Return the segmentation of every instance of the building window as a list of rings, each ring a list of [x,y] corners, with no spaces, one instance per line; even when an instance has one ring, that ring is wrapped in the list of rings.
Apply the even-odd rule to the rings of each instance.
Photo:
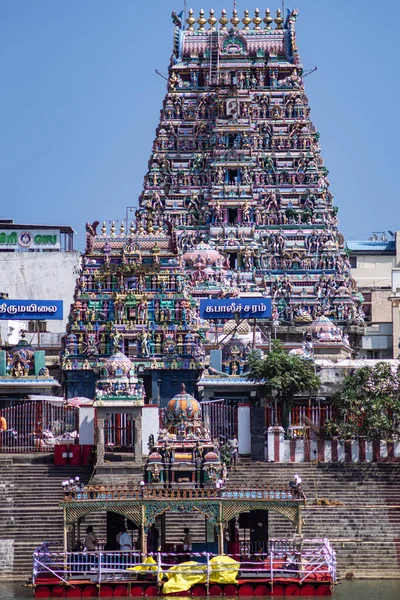
[[[357,267],[357,256],[350,256],[350,264],[352,269],[356,269]]]
[[[362,290],[362,294],[364,298],[364,301],[362,307],[365,314],[365,321],[369,323],[372,319],[372,293],[370,292],[363,292]]]
[[[45,321],[36,320],[34,321],[29,321],[28,324],[28,332],[30,333],[45,332],[47,331],[47,322]]]

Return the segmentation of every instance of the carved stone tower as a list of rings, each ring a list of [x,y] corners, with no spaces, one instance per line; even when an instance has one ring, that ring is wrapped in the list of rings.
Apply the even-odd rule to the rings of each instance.
[[[292,11],[285,20],[279,10],[272,16],[268,8],[262,16],[257,8],[252,18],[246,10],[241,21],[235,9],[230,20],[224,10],[218,21],[211,9],[208,19],[201,10],[197,20],[190,8],[185,25],[174,12],[174,42],[166,94],[137,213],[137,229],[155,233],[167,219],[177,230],[178,246],[191,277],[192,292],[195,296],[248,293],[254,292],[273,296],[273,319],[294,326],[307,324],[323,314],[345,326],[350,334],[356,333],[363,316],[360,299],[350,275],[350,265],[345,252],[343,237],[338,229],[337,209],[333,206],[327,169],[321,156],[320,135],[310,119],[310,109],[304,89],[303,71],[296,43],[295,26],[298,11]],[[287,339],[283,326],[279,332]]]

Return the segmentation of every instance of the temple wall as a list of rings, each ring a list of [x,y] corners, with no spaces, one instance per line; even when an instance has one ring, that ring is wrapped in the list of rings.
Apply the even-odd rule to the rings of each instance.
[[[340,441],[336,439],[328,440],[297,438],[299,439],[285,439],[282,427],[271,427],[268,431],[268,439],[266,447],[266,458],[269,462],[290,463],[298,463],[315,461],[322,462],[344,462],[349,463],[382,462],[400,462],[400,441],[367,441],[363,439]]]
[[[142,409],[142,452],[143,456],[147,456],[149,452],[148,446],[149,436],[153,435],[156,441],[159,428],[159,414],[158,405],[145,405]]]

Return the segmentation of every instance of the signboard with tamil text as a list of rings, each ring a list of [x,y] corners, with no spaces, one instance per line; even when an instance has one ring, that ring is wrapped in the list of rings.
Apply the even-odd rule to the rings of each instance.
[[[247,298],[213,299],[200,299],[200,317],[204,319],[227,319],[234,318],[237,314],[240,319],[266,319],[270,318],[272,309],[271,298],[257,297],[251,297]]]
[[[26,300],[0,300],[0,320],[63,320],[63,301],[57,300],[42,300],[38,301]]]

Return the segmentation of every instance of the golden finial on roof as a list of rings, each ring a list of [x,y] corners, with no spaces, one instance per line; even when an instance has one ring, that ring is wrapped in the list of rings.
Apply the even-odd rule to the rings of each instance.
[[[237,15],[237,11],[235,8],[233,11],[233,16],[230,21],[233,26],[236,27],[237,27],[240,22],[240,20]]]
[[[115,229],[115,224],[116,223],[112,222],[110,230],[110,237],[115,237],[115,233],[116,227]]]
[[[281,11],[279,8],[276,13],[276,17],[274,20],[277,29],[282,29],[283,19],[281,15]]]
[[[132,237],[135,233],[135,230],[134,223],[135,222],[131,221],[130,230],[130,234]]]
[[[200,9],[199,13],[199,17],[197,20],[197,22],[199,26],[198,31],[205,31],[204,26],[207,22],[207,21],[204,16],[204,10],[202,9]]]
[[[271,29],[271,24],[273,21],[273,19],[270,13],[270,9],[268,7],[265,12],[265,16],[263,20],[266,25],[265,29]]]
[[[262,22],[262,20],[259,15],[260,12],[258,8],[256,8],[255,11],[255,15],[253,19],[253,22],[255,26],[254,29],[258,30],[260,29],[260,25]]]
[[[104,220],[103,222],[102,228],[101,232],[102,230],[102,235],[105,236],[107,231],[106,226],[106,224]]]
[[[247,30],[249,29],[249,25],[251,22],[251,18],[249,17],[249,13],[248,9],[245,9],[244,14],[244,19],[243,17],[242,22],[244,25],[244,29]]]
[[[227,25],[229,21],[226,16],[226,10],[224,9],[222,9],[221,13],[221,17],[219,20],[219,22],[221,26],[221,31],[225,31],[226,29],[226,25]]]
[[[210,16],[208,20],[208,22],[210,25],[210,31],[215,31],[215,25],[217,22],[217,20],[214,14],[214,10],[212,9],[210,9]]]
[[[190,31],[194,31],[193,25],[197,22],[193,16],[193,10],[191,7],[189,10],[189,15],[187,19],[186,18],[186,22],[188,25],[188,30]]]
[[[123,236],[124,236],[125,232],[125,226],[123,221],[122,220],[120,227],[120,235]]]

